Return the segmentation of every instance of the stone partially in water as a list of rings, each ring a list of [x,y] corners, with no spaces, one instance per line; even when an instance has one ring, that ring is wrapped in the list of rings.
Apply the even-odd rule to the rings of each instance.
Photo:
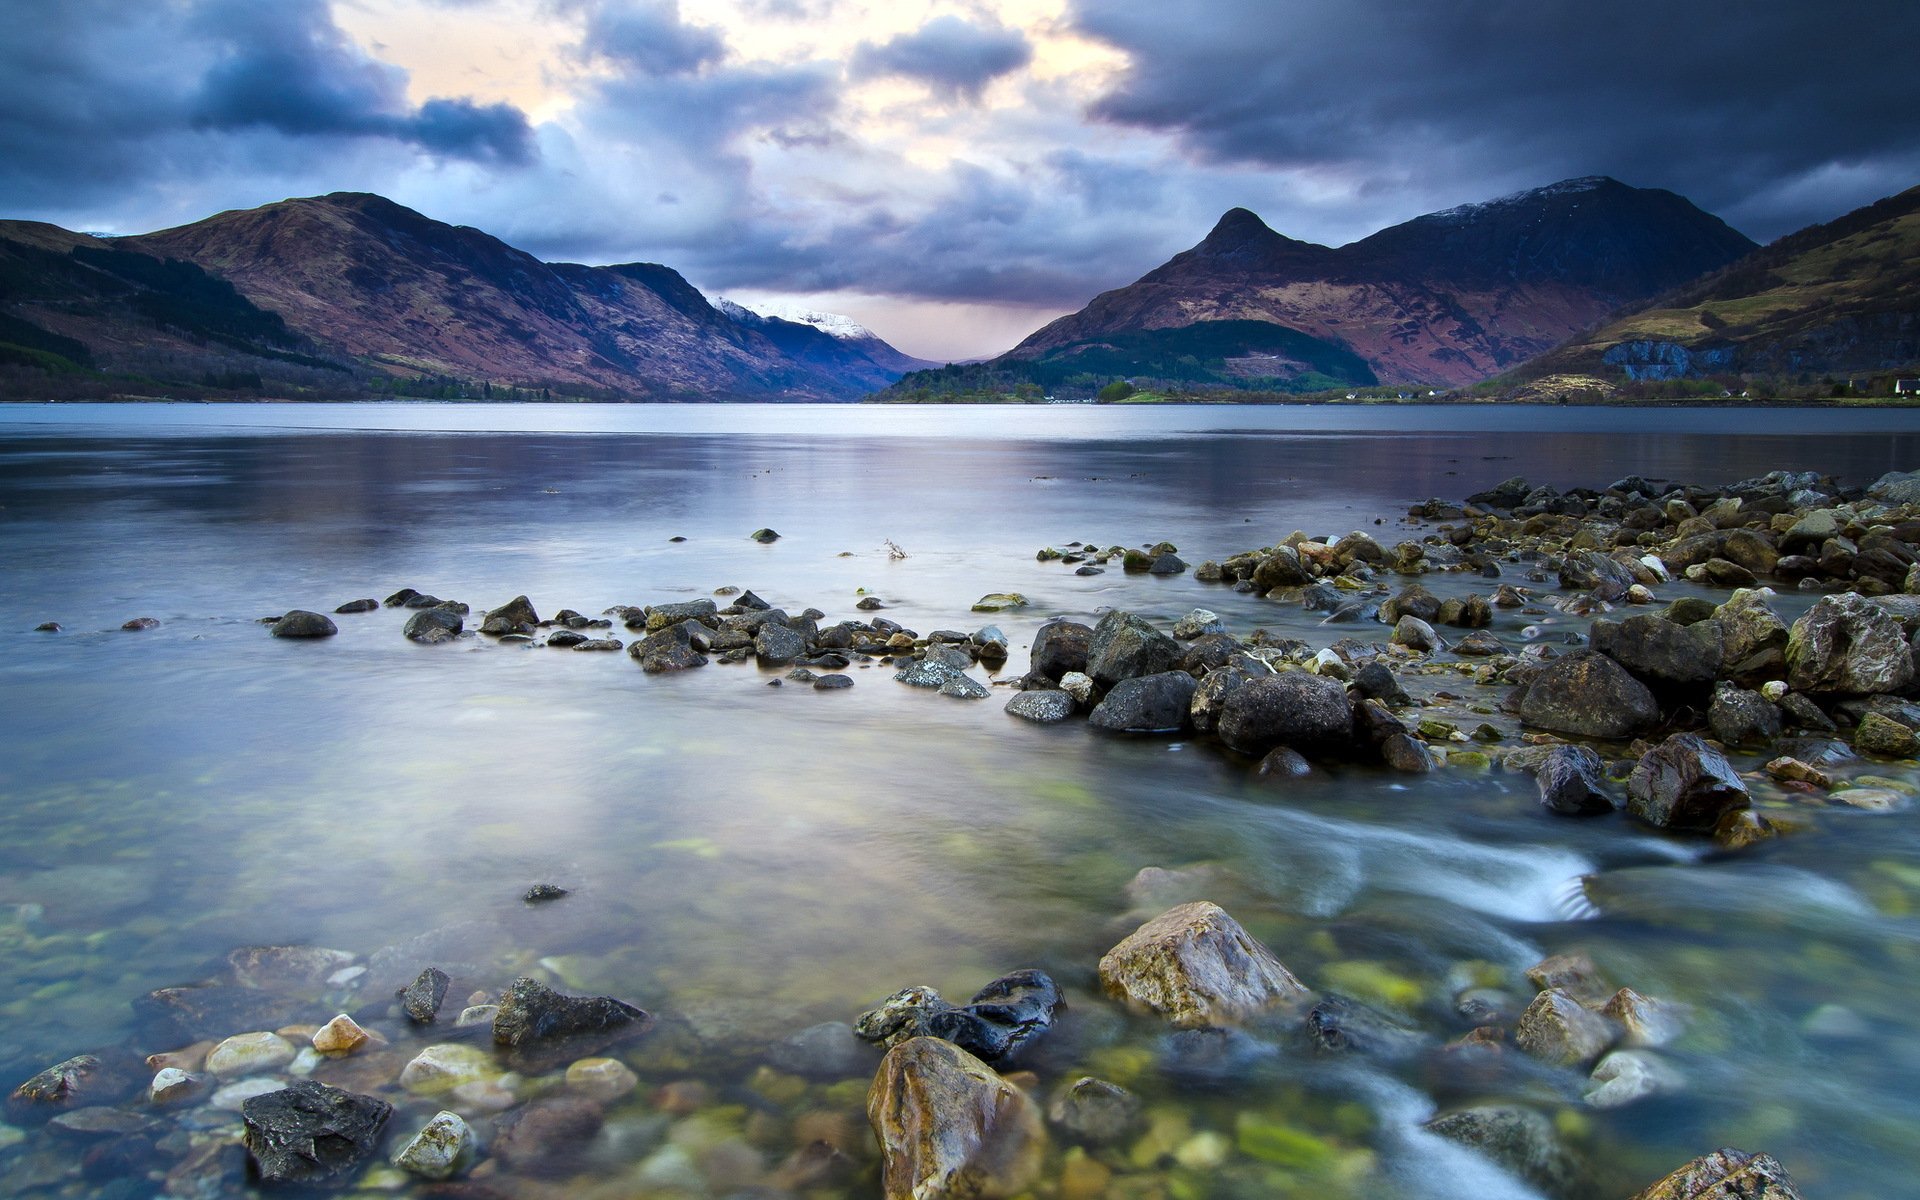
[[[1540,762],[1536,775],[1540,803],[1551,812],[1571,816],[1593,815],[1612,811],[1613,806],[1602,781],[1603,766],[1597,754],[1585,746],[1562,745],[1554,747]]]
[[[331,637],[338,633],[338,628],[326,615],[306,610],[291,610],[276,620],[270,628],[272,636],[291,639],[307,639]]]
[[[422,644],[438,644],[456,639],[463,630],[463,618],[449,608],[433,607],[420,610],[409,618],[402,632],[408,640]]]
[[[408,1018],[416,1024],[430,1024],[435,1020],[450,984],[450,976],[434,967],[427,967],[405,988],[401,990],[398,997]]]
[[[610,997],[576,997],[563,995],[526,976],[514,980],[502,997],[492,1027],[494,1042],[514,1048],[554,1038],[629,1030],[639,1033],[652,1024],[651,1016],[639,1008]]]
[[[1309,992],[1266,948],[1252,938],[1230,915],[1209,901],[1182,904],[1141,926],[1099,960],[1099,979],[1108,994],[1160,1015],[1177,1028],[1196,1028],[1249,1021],[1277,1007],[1302,1002]]]
[[[1725,757],[1694,734],[1674,734],[1641,758],[1629,780],[1627,809],[1635,816],[1656,827],[1684,830],[1709,830],[1728,812],[1750,806],[1747,789]]]
[[[1617,1041],[1619,1032],[1612,1022],[1586,1008],[1565,991],[1550,989],[1538,994],[1516,1025],[1513,1036],[1516,1045],[1537,1059],[1561,1066],[1585,1066],[1592,1063]]]
[[[466,1121],[454,1112],[440,1111],[393,1156],[392,1162],[397,1167],[419,1177],[434,1180],[448,1179],[463,1170],[473,1153],[474,1137]]]
[[[1022,1193],[1039,1179],[1047,1139],[1037,1105],[981,1061],[948,1041],[918,1036],[895,1046],[883,1061],[867,1094],[867,1115],[881,1146],[883,1191],[887,1200],[1002,1200]]]
[[[311,1042],[315,1050],[327,1055],[346,1055],[369,1041],[369,1034],[348,1015],[343,1013],[336,1016],[312,1035]]]
[[[1606,1109],[1624,1107],[1643,1099],[1680,1090],[1684,1083],[1680,1074],[1663,1059],[1645,1050],[1624,1049],[1613,1051],[1600,1060],[1594,1068],[1582,1097],[1594,1108]]]
[[[1061,620],[1046,624],[1035,634],[1030,657],[1030,670],[1058,682],[1069,672],[1085,672],[1093,629],[1085,624]]]
[[[280,1090],[250,1099],[243,1104],[244,1142],[259,1180],[264,1183],[322,1183],[347,1175],[372,1155],[393,1107],[379,1098],[352,1093],[312,1081],[302,1081]]]
[[[936,1037],[949,1041],[988,1062],[1012,1058],[1031,1041],[1046,1032],[1062,1002],[1058,988],[1044,972],[1029,969],[1012,972],[987,984],[964,1006],[953,1005],[927,986],[905,988],[857,1019],[852,1032],[863,1039],[889,1048],[915,1037]]]
[[[1168,671],[1122,680],[1116,683],[1090,715],[1089,724],[1096,728],[1117,732],[1137,733],[1178,732],[1186,726],[1192,701],[1197,685],[1193,676],[1183,671]]]
[[[1178,642],[1155,628],[1144,619],[1126,611],[1116,609],[1107,613],[1093,629],[1089,639],[1086,673],[1102,687],[1111,688],[1122,680],[1174,670],[1184,653]]]
[[[1788,1173],[1778,1161],[1765,1154],[1751,1154],[1732,1148],[1724,1148],[1694,1160],[1637,1194],[1632,1200],[1801,1200]]]
[[[1010,715],[1038,723],[1055,723],[1069,719],[1074,713],[1076,706],[1074,698],[1063,691],[1023,691],[1011,697],[1004,710]]]
[[[782,1072],[820,1080],[835,1080],[870,1077],[875,1064],[875,1052],[869,1043],[857,1035],[851,1026],[843,1022],[824,1022],[804,1029],[773,1044],[768,1051],[768,1062]]]
[[[1352,743],[1353,729],[1352,711],[1345,687],[1336,680],[1293,670],[1252,679],[1230,692],[1220,707],[1216,728],[1219,738],[1232,748],[1246,754],[1260,755],[1278,745],[1286,745],[1305,753],[1346,748]]]

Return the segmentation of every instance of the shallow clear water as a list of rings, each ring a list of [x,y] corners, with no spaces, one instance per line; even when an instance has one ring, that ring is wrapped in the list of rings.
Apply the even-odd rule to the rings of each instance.
[[[1123,1159],[1113,1194],[1465,1197],[1530,1193],[1416,1126],[1460,1091],[1412,1066],[1317,1058],[1295,1045],[1222,1087],[1198,1091],[1151,1066],[1160,1033],[1096,997],[1100,953],[1178,896],[1128,896],[1140,868],[1211,864],[1197,887],[1236,916],[1312,987],[1369,997],[1435,1040],[1463,1033],[1448,1004],[1464,972],[1528,989],[1519,972],[1545,954],[1585,949],[1613,981],[1695,1010],[1673,1058],[1690,1080],[1684,1094],[1603,1113],[1579,1105],[1580,1077],[1538,1073],[1497,1086],[1554,1110],[1606,1195],[1623,1195],[1717,1145],[1771,1151],[1822,1198],[1899,1195],[1918,1166],[1920,1023],[1907,999],[1920,972],[1920,846],[1912,814],[1794,808],[1804,832],[1734,857],[1608,819],[1573,823],[1540,813],[1524,776],[1453,770],[1414,780],[1356,769],[1277,791],[1208,743],[1107,738],[1008,719],[1002,697],[970,704],[896,685],[883,667],[855,671],[852,691],[818,694],[745,664],[649,678],[630,659],[469,641],[423,648],[402,640],[400,610],[338,617],[340,636],[313,645],[268,638],[256,618],[414,587],[487,609],[525,592],[542,614],[691,598],[728,584],[841,620],[865,588],[911,629],[1003,627],[1017,675],[1044,619],[1124,607],[1163,622],[1205,605],[1242,636],[1259,626],[1321,645],[1355,630],[1183,576],[1081,576],[1033,557],[1042,545],[1174,542],[1193,564],[1307,532],[1418,536],[1402,514],[1427,496],[1461,497],[1510,476],[1599,487],[1626,473],[1718,483],[1788,467],[1862,480],[1920,464],[1920,413],[1531,409],[943,409],[361,406],[0,406],[0,688],[9,701],[0,757],[0,1063],[8,1087],[61,1057],[135,1036],[131,998],[201,977],[234,946],[305,941],[363,955],[449,925],[499,986],[524,970],[690,1022],[704,1039],[686,1056],[635,1050],[643,1084],[577,1164],[579,1194],[644,1195],[663,1132],[645,1123],[657,1085],[693,1076],[714,1086],[721,1108],[701,1117],[777,1164],[797,1112],[859,1121],[857,1089],[818,1087],[775,1104],[752,1089],[758,1044],[923,982],[956,999],[1014,967],[1044,966],[1067,988],[1072,1007],[1033,1064],[1043,1089],[1090,1069],[1141,1090],[1169,1147],[1222,1132],[1226,1159]],[[23,1195],[84,1194],[37,1139],[0,1151],[0,1183]],[[1300,1130],[1316,1148],[1291,1164],[1248,1154],[1237,1121]],[[1032,606],[990,618],[967,610],[989,591],[1024,592]],[[574,889],[563,902],[532,909],[517,899],[536,880]],[[1443,688],[1490,709],[1467,678],[1409,681],[1423,697]],[[1588,874],[1598,918],[1569,921],[1574,880]],[[440,1105],[414,1101],[393,1122],[402,1137]],[[1502,614],[1494,631],[1510,638],[1531,618]],[[1873,772],[1920,784],[1909,764]]]

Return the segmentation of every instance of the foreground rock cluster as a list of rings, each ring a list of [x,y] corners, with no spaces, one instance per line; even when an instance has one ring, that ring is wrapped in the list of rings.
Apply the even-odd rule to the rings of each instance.
[[[1255,761],[1262,778],[1293,778],[1334,763],[1372,763],[1417,774],[1447,764],[1481,768],[1496,760],[1537,777],[1542,805],[1564,816],[1623,810],[1645,824],[1745,845],[1794,827],[1792,820],[1754,811],[1749,779],[1799,795],[1872,810],[1902,802],[1876,786],[1834,789],[1838,763],[1910,758],[1920,749],[1915,660],[1920,631],[1920,477],[1889,476],[1861,494],[1814,475],[1779,473],[1718,489],[1655,483],[1631,476],[1602,491],[1558,492],[1514,480],[1461,504],[1429,500],[1410,515],[1438,527],[1424,538],[1385,547],[1365,532],[1319,541],[1299,532],[1276,545],[1200,565],[1196,577],[1319,614],[1339,638],[1323,648],[1257,631],[1235,639],[1212,612],[1198,608],[1165,631],[1132,612],[1110,611],[1093,625],[1061,620],[1040,628],[1011,715],[1048,723],[1084,715],[1090,727],[1120,733],[1201,735]],[[1443,693],[1415,702],[1408,684],[1438,676],[1488,691],[1480,703]],[[1424,578],[1485,579],[1487,589],[1441,599]],[[1743,776],[1727,755],[1764,754],[1766,770]],[[1690,593],[1662,605],[1656,594],[1681,579]],[[1368,640],[1368,624],[1392,630]]]

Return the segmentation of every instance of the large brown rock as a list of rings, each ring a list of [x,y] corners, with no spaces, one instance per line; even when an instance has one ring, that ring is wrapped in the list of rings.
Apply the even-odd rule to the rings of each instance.
[[[1043,626],[1035,635],[1031,652],[1031,671],[1057,682],[1068,672],[1086,672],[1092,628],[1078,622],[1056,621]]]
[[[1099,960],[1099,976],[1104,990],[1136,1007],[1155,1012],[1178,1028],[1201,1028],[1247,1021],[1277,1007],[1297,1004],[1308,997],[1308,989],[1225,911],[1208,901],[1196,901],[1177,906],[1135,930]]]
[[[1800,1200],[1789,1175],[1779,1162],[1767,1154],[1750,1154],[1736,1149],[1724,1148],[1694,1160],[1639,1193],[1632,1200]]]
[[[1627,739],[1656,725],[1660,718],[1658,705],[1649,689],[1619,664],[1603,654],[1589,652],[1570,655],[1551,661],[1530,681],[1520,702],[1520,716],[1527,725],[1588,738]]]
[[[930,1037],[914,1037],[893,1047],[882,1062],[867,1094],[867,1116],[882,1149],[883,1191],[888,1200],[990,1200],[1018,1195],[1038,1180],[1047,1138],[1038,1105],[979,1060],[950,1042]]]
[[[1913,680],[1914,660],[1900,623],[1884,608],[1853,592],[1824,596],[1791,627],[1785,652],[1790,686],[1797,691],[1821,693],[1879,694],[1899,691]]]

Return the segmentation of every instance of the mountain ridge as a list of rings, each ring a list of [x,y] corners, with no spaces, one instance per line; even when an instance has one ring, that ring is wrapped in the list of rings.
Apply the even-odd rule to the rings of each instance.
[[[1070,359],[1109,344],[1114,336],[1190,328],[1218,322],[1271,324],[1358,355],[1381,383],[1459,386],[1479,381],[1548,350],[1624,303],[1646,298],[1753,250],[1751,241],[1670,191],[1634,188],[1603,176],[1591,176],[1415,218],[1336,249],[1294,239],[1272,230],[1249,209],[1230,209],[1203,240],[1129,285],[1100,294],[1081,310],[1038,329],[994,364],[1014,368],[1023,363],[1068,366]],[[1223,358],[1215,382],[1258,377],[1257,346]],[[1140,373],[1153,376],[1156,363],[1142,362]]]

